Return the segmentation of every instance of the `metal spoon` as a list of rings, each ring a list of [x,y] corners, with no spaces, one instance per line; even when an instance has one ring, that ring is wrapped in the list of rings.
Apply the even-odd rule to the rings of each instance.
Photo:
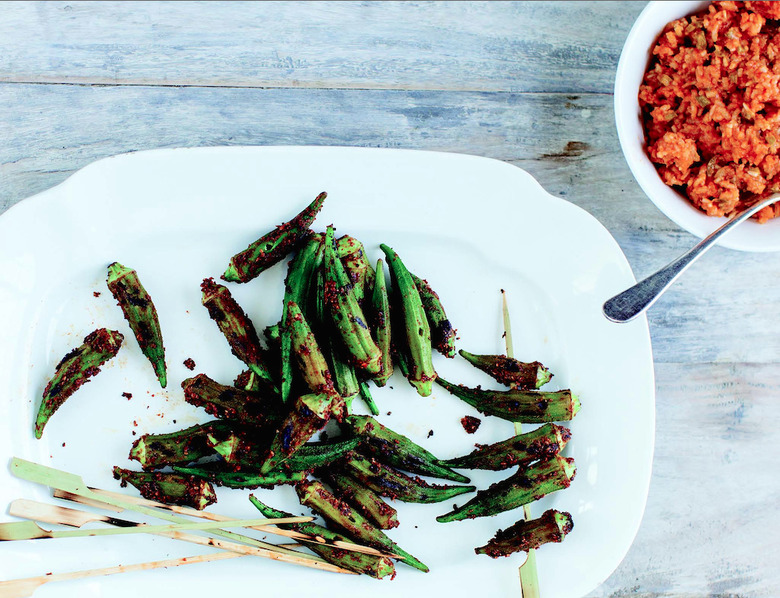
[[[689,266],[718,241],[727,232],[765,207],[780,200],[780,193],[776,193],[734,216],[687,252],[660,270],[619,294],[606,301],[603,306],[603,312],[608,319],[615,322],[627,322],[635,318],[655,303],[655,302]]]

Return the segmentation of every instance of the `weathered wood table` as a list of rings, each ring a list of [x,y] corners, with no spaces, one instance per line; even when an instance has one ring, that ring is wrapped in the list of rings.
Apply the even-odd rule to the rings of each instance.
[[[0,7],[0,212],[28,196],[52,186],[95,159],[133,150],[180,146],[299,144],[410,148],[468,153],[504,160],[530,171],[547,190],[584,208],[600,220],[618,240],[639,278],[671,260],[696,241],[664,217],[643,195],[623,160],[614,128],[612,87],[616,64],[626,35],[644,2],[232,3],[9,2]],[[689,272],[649,314],[657,378],[657,427],[654,471],[644,521],[632,549],[619,569],[593,596],[780,596],[780,519],[775,515],[780,488],[772,463],[780,437],[780,373],[780,320],[773,311],[780,305],[780,262],[775,255],[748,254],[716,248]]]

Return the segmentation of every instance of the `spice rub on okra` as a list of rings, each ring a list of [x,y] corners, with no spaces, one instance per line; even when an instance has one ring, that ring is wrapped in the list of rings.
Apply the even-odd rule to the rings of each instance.
[[[704,11],[669,23],[659,37],[639,92],[639,99],[645,131],[647,152],[665,183],[680,190],[694,206],[711,216],[730,216],[750,206],[764,196],[780,191],[780,3],[751,1],[741,2],[714,2]],[[776,204],[760,210],[756,217],[762,223],[780,215],[780,205]]]

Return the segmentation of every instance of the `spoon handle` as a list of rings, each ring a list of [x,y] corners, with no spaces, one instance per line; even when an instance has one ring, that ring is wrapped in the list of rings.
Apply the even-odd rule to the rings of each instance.
[[[727,232],[765,207],[780,200],[780,194],[773,195],[734,216],[684,254],[663,268],[605,302],[603,308],[603,312],[608,319],[615,322],[627,322],[635,318],[651,306],[672,284],[687,268],[711,247]]]

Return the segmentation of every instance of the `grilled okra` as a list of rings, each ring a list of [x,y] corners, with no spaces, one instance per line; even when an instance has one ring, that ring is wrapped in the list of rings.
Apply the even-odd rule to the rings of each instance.
[[[296,485],[296,489],[300,502],[304,505],[319,513],[325,520],[341,529],[354,540],[399,556],[400,561],[424,572],[428,572],[429,568],[413,556],[402,549],[386,535],[347,503],[333,495],[320,481],[304,481]]]
[[[291,220],[279,226],[248,246],[245,250],[232,257],[222,279],[231,282],[247,282],[280,261],[299,244],[308,232],[309,228],[322,207],[327,194],[323,191],[315,198],[313,202]]]
[[[570,429],[551,423],[547,423],[534,430],[491,445],[478,445],[477,449],[467,455],[441,462],[445,465],[456,468],[492,470],[497,471],[516,466],[523,467],[534,461],[547,459],[560,452],[571,437]]]
[[[215,454],[215,450],[211,444],[211,439],[231,433],[234,423],[220,420],[216,420],[204,424],[196,425],[175,432],[163,434],[144,434],[134,442],[130,451],[129,458],[138,461],[144,470],[160,468],[171,465],[193,462],[203,457]]]
[[[553,377],[548,368],[538,361],[527,363],[502,355],[477,355],[460,349],[459,354],[476,367],[488,374],[498,382],[510,386],[515,386],[521,389],[538,389],[549,381]]]
[[[381,353],[381,371],[373,377],[374,382],[381,387],[385,385],[393,372],[393,365],[391,351],[391,321],[389,299],[386,282],[383,261],[379,259],[376,266],[374,283],[370,301],[370,306],[369,310],[371,327],[373,332],[374,339]]]
[[[361,450],[373,456],[380,461],[399,469],[423,475],[465,483],[470,482],[468,478],[452,470],[449,466],[445,465],[434,455],[408,438],[386,427],[372,417],[357,415],[352,415],[345,420],[355,435],[363,440]]]
[[[44,428],[52,416],[59,408],[76,390],[99,372],[101,366],[116,355],[123,341],[123,335],[119,332],[102,328],[94,331],[85,337],[82,345],[67,353],[57,365],[53,376],[45,387],[34,427],[35,438],[41,439]]]
[[[464,505],[436,518],[437,522],[448,522],[481,517],[490,516],[522,506],[553,492],[568,487],[575,475],[576,469],[573,459],[562,457],[557,455],[548,460],[539,462],[525,469],[521,468],[513,475],[478,492],[475,497]]]
[[[454,357],[456,353],[455,340],[457,332],[453,327],[444,310],[440,297],[430,286],[428,282],[410,273],[413,281],[418,290],[430,329],[432,346],[443,355],[450,358]]]
[[[441,502],[462,494],[475,491],[475,486],[432,485],[417,477],[412,478],[372,458],[368,458],[353,451],[343,461],[343,468],[346,473],[380,495],[405,502],[422,503],[427,504]]]
[[[573,520],[569,513],[549,509],[539,518],[531,520],[521,520],[508,528],[498,531],[494,537],[484,546],[475,548],[475,553],[482,554],[495,558],[506,556],[522,551],[526,552],[551,542],[562,542],[564,538],[573,528]]]
[[[361,574],[365,574],[378,579],[395,574],[395,568],[392,561],[387,557],[381,557],[321,544],[317,542],[307,542],[306,546],[324,559],[333,564]],[[353,543],[345,536],[341,535],[313,522],[305,522],[294,524],[278,524],[281,529],[296,531],[332,544],[336,542],[344,542]],[[292,517],[291,514],[271,508],[257,499],[253,494],[248,497],[252,503],[267,518],[283,518]]]
[[[372,267],[365,254],[364,248],[361,242],[348,235],[346,235],[336,240],[337,253],[352,284],[356,298],[361,305],[364,299],[372,287],[375,274]]]
[[[136,271],[115,262],[108,267],[107,286],[119,305],[143,353],[151,364],[162,388],[167,387],[167,376],[165,358],[165,351],[157,311],[150,296],[141,283]]]
[[[216,323],[228,342],[233,354],[247,365],[258,377],[268,382],[271,387],[275,389],[275,382],[265,362],[261,345],[256,331],[251,321],[226,287],[217,283],[211,278],[207,278],[201,283],[202,297],[202,304],[207,308],[209,315]]]
[[[292,353],[295,357],[304,381],[312,393],[320,393],[332,396],[340,403],[341,399],[335,389],[328,364],[323,353],[320,348],[318,343],[298,304],[291,300],[286,305],[286,316],[284,324],[284,328],[289,331]]]
[[[121,486],[125,487],[128,483],[137,488],[143,497],[158,502],[188,506],[200,510],[216,501],[216,495],[213,488],[209,482],[192,476],[173,473],[151,472],[137,472],[114,466],[113,473],[114,478],[121,481]]]
[[[270,489],[278,485],[293,484],[303,480],[306,475],[305,471],[294,472],[279,470],[266,473],[248,472],[243,471],[233,472],[215,471],[204,468],[173,466],[174,472],[184,475],[190,475],[217,485],[235,489],[248,489],[263,488]]]
[[[399,346],[398,351],[408,350],[409,381],[421,396],[429,396],[432,391],[432,383],[436,378],[436,373],[433,367],[431,351],[431,332],[419,292],[408,270],[396,252],[385,244],[379,245],[386,256],[394,285],[394,298],[397,302],[394,307],[402,318],[403,332],[395,329],[392,334]]]
[[[392,529],[399,525],[396,509],[388,504],[372,490],[349,475],[339,470],[327,470],[323,472],[319,472],[324,480],[334,491],[337,495],[355,508],[376,526],[380,529]]]
[[[333,236],[334,231],[332,226],[328,226],[325,238],[324,260],[325,266],[325,283],[324,300],[325,304],[356,369],[370,376],[376,375],[381,369],[381,353],[371,335],[366,318],[354,294],[352,285],[336,253]]]
[[[195,406],[204,407],[207,413],[221,419],[237,420],[242,423],[262,428],[275,425],[280,419],[280,409],[277,396],[266,393],[247,391],[236,387],[219,384],[204,374],[199,374],[194,377],[186,379],[180,384],[184,390],[185,401]]]
[[[453,394],[485,415],[493,415],[511,422],[522,423],[541,423],[557,421],[567,421],[573,419],[580,409],[579,398],[569,390],[549,392],[515,389],[504,391],[485,390],[480,388],[474,388],[453,384],[439,377],[436,382]]]

